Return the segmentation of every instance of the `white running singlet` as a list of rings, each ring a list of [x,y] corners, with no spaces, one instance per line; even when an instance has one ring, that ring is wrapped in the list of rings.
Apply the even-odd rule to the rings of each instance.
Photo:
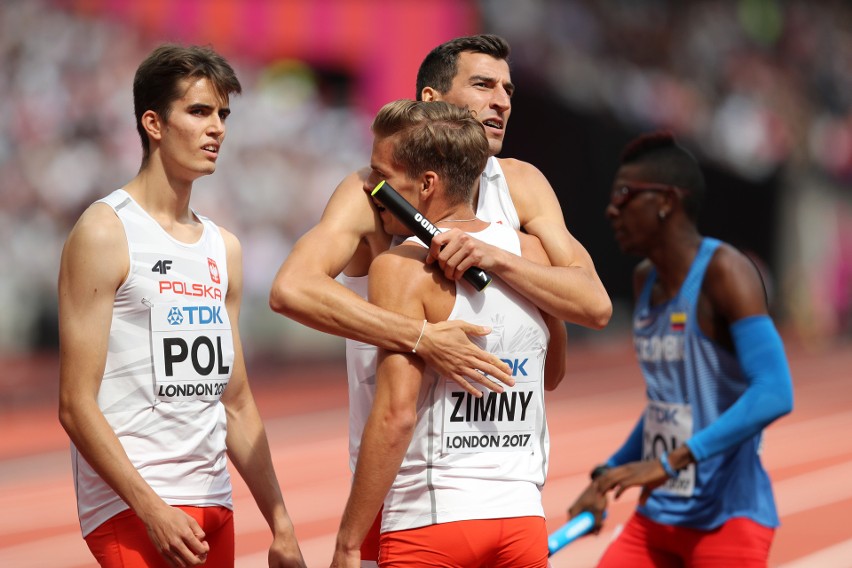
[[[363,431],[371,410],[375,392],[375,379],[377,350],[375,346],[348,338],[345,340],[349,399],[349,439],[350,469],[354,473]],[[342,274],[338,276],[338,281],[367,301],[368,276],[349,276]]]
[[[471,397],[452,380],[443,378],[427,366],[417,404],[418,419],[413,438],[393,485],[384,502],[382,532],[410,529],[434,524],[465,520],[544,516],[540,493],[545,481],[548,464],[549,443],[544,404],[544,366],[549,333],[538,309],[497,278],[481,293],[464,283],[456,285],[456,300],[449,318],[491,327],[493,332],[486,337],[474,339],[485,349],[510,364],[516,384],[497,394],[475,384],[485,394],[480,398]],[[485,242],[520,255],[519,237],[514,229],[494,223],[474,236]]]
[[[97,403],[137,470],[159,496],[172,505],[232,507],[231,486],[225,454],[226,416],[220,397],[228,382],[234,359],[233,336],[224,301],[228,286],[225,245],[217,226],[207,218],[195,214],[204,226],[199,241],[187,245],[173,238],[121,188],[98,202],[111,206],[124,226],[129,248],[130,271],[116,293],[105,368]],[[108,519],[129,507],[102,479],[71,444],[71,452],[81,530],[84,537]]]
[[[477,204],[476,215],[481,220],[499,224],[505,224],[520,231],[520,223],[518,214],[510,195],[508,185],[498,159],[492,156],[487,160],[486,167],[480,178],[480,187]]]
[[[349,439],[350,469],[354,472],[364,426],[369,415],[374,397],[375,383],[375,368],[377,353],[376,347],[356,340],[346,339],[346,356],[349,391]],[[485,169],[481,175],[477,209],[477,217],[483,220],[520,229],[518,214],[511,199],[504,174],[497,158],[489,157]],[[336,280],[366,300],[367,296],[367,276],[349,276],[341,273]],[[400,243],[395,236],[392,246]]]

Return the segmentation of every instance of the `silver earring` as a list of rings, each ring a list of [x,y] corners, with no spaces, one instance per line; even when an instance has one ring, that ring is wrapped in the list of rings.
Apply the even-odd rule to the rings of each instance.
[[[666,217],[666,215],[665,211],[661,210],[659,211],[658,212],[658,217],[660,221],[664,221]]]

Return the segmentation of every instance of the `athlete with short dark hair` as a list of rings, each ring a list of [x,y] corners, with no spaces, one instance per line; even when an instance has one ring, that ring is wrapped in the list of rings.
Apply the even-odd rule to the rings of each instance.
[[[778,519],[770,482],[759,457],[763,429],[793,409],[792,381],[782,342],[770,316],[760,275],[754,264],[733,246],[699,234],[696,225],[706,186],[697,160],[666,131],[640,135],[624,149],[606,210],[621,251],[645,258],[634,271],[635,308],[633,318],[633,335],[637,358],[646,383],[647,407],[622,447],[592,471],[592,482],[569,509],[571,517],[587,509],[595,512],[599,526],[609,490],[618,498],[628,487],[642,487],[638,509],[600,561],[599,567],[765,567]]]
[[[62,255],[59,277],[60,387],[59,419],[72,441],[71,453],[82,535],[100,565],[109,568],[188,566],[233,567],[235,561],[231,482],[227,466],[228,457],[244,479],[273,533],[268,565],[278,567],[305,567],[275,474],[265,431],[248,383],[238,327],[242,287],[241,245],[235,236],[190,208],[193,181],[214,172],[225,136],[230,94],[242,91],[229,62],[210,48],[167,44],[156,48],[137,69],[133,88],[137,125],[144,149],[140,173],[126,185],[91,205],[81,216],[68,237]]]

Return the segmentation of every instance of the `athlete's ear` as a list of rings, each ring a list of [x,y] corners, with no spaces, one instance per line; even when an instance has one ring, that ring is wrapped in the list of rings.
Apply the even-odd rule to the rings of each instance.
[[[435,190],[436,185],[436,181],[438,177],[437,173],[433,171],[428,171],[423,174],[422,180],[422,184],[421,193],[424,198],[427,198],[433,194]]]
[[[680,198],[679,193],[667,192],[663,194],[663,201],[664,205],[660,208],[659,215],[661,220],[672,213],[679,205],[682,209],[682,204]]]
[[[142,115],[141,122],[143,128],[152,139],[159,141],[162,137],[162,122],[158,114],[152,110],[148,110]]]
[[[422,88],[421,95],[421,100],[423,101],[430,102],[440,100],[439,95],[437,91],[431,87],[427,87]]]

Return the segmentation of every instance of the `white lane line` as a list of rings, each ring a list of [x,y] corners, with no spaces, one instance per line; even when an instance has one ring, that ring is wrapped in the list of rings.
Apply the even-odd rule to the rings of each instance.
[[[848,483],[839,483],[838,480],[847,480],[852,479],[852,460],[843,463],[827,467],[794,477],[779,481],[773,484],[773,488],[776,498],[779,514],[783,517],[814,509],[818,507],[844,501],[852,498],[852,486]]]
[[[841,567],[852,566],[852,539],[850,539],[793,561],[779,566],[779,568],[798,568]]]

